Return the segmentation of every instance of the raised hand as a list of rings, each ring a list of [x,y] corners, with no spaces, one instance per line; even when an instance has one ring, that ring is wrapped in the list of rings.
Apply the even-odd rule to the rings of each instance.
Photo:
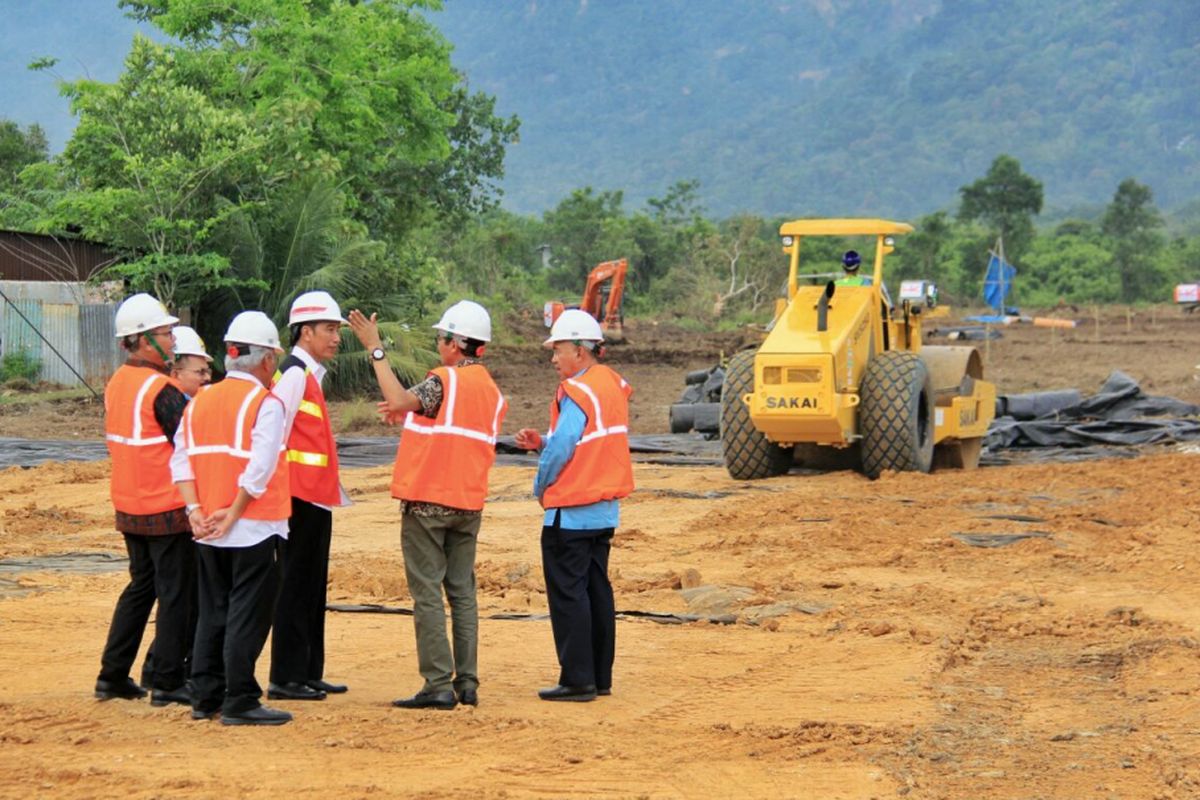
[[[382,347],[382,341],[379,333],[376,313],[372,313],[369,318],[357,309],[349,311],[348,318],[351,328],[363,347],[369,350]]]

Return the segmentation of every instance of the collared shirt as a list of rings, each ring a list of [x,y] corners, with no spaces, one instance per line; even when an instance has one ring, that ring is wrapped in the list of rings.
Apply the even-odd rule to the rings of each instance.
[[[289,369],[282,374],[271,390],[284,404],[286,411],[286,422],[284,432],[285,441],[290,435],[293,424],[304,394],[306,382],[305,370]],[[320,387],[327,372],[325,367],[303,348],[295,346],[291,354],[300,360],[311,373]]]
[[[435,375],[429,376],[408,390],[417,397],[421,404],[421,414],[432,419],[436,418],[444,399],[444,389],[441,379]],[[460,509],[433,503],[406,501],[401,500],[401,512],[420,517],[431,517],[457,515],[480,515],[482,511]],[[481,363],[479,359],[465,358],[454,366],[463,367]]]
[[[548,487],[555,482],[571,458],[586,426],[587,420],[585,413],[572,399],[564,394],[559,404],[559,415],[554,432],[544,437],[533,489],[535,497],[540,499]],[[618,527],[619,521],[619,501],[614,499],[599,501],[588,505],[546,509],[543,524],[547,526],[553,525],[556,512],[562,512],[558,522],[561,528],[579,530],[595,530]],[[587,370],[581,370],[575,377]]]
[[[157,536],[191,531],[183,508],[178,508],[155,514],[143,515],[129,514],[115,509],[115,530],[124,533]],[[169,440],[173,440],[188,399],[175,385],[167,384],[156,396],[153,406],[155,419]],[[170,375],[170,370],[166,366],[131,355],[126,361],[127,366],[151,369],[165,375]]]
[[[285,410],[282,402],[274,402],[269,398],[261,404],[251,432],[251,456],[245,468],[238,478],[237,485],[256,499],[262,495],[275,471],[284,440]],[[240,518],[231,528],[227,535],[219,539],[200,541],[204,545],[242,548],[254,546],[274,535],[286,539],[288,535],[288,520],[255,520]],[[173,481],[178,483],[195,479],[186,450],[185,426],[180,425],[175,437],[175,449],[170,462]],[[258,379],[248,373],[236,371],[226,373],[225,380],[245,380],[260,385]]]
[[[306,384],[306,371],[293,368],[284,371],[271,390],[283,403],[286,411],[286,420],[284,432],[284,442],[288,439],[305,392]],[[322,385],[327,369],[309,353],[299,346],[295,346],[291,354],[300,360],[312,374],[318,385]],[[341,505],[350,505],[350,500],[339,484],[339,490],[342,497]],[[312,504],[327,511],[332,507],[317,503]]]

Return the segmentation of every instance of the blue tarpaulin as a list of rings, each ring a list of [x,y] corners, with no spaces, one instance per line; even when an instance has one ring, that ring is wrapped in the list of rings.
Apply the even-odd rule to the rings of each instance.
[[[984,290],[984,301],[1002,315],[1007,313],[1016,314],[1016,309],[1009,310],[1003,306],[1011,289],[1016,273],[1016,268],[999,257],[996,253],[991,252],[985,277]]]

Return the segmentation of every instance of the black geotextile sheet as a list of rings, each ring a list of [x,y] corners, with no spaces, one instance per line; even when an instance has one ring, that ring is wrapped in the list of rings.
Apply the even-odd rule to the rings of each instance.
[[[1113,371],[1096,394],[1083,398],[1070,391],[1049,392],[1026,395],[1003,396],[997,399],[997,417],[990,426],[984,445],[990,451],[1011,448],[1070,448],[1103,445],[1127,446],[1185,442],[1200,439],[1200,406],[1167,397],[1145,395],[1134,379],[1120,371]]]
[[[1133,455],[1128,447],[1200,440],[1200,406],[1167,397],[1145,395],[1132,377],[1114,370],[1097,393],[1084,398],[1076,389],[1003,396],[997,398],[997,415],[985,438],[983,464],[999,464],[1028,459],[1066,461]],[[631,435],[630,442],[635,461],[671,465],[721,465],[721,442],[694,434]],[[0,438],[0,467],[37,465],[46,461],[89,461],[108,457],[104,442],[54,441]],[[338,441],[339,459],[344,466],[380,466],[394,462],[397,437],[357,438],[341,437]],[[497,463],[536,465],[536,456],[516,448],[512,436],[501,436],[497,445]]]

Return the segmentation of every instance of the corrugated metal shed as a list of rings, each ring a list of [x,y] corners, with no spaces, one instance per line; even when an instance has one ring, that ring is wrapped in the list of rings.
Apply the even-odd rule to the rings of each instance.
[[[97,392],[122,362],[124,357],[114,333],[115,303],[83,302],[93,297],[95,289],[79,284],[32,283],[0,281],[0,291],[9,299],[0,298],[0,357],[22,351],[41,361],[39,379],[71,386],[82,386],[81,375]]]
[[[80,330],[81,348],[80,371],[89,384],[99,392],[100,388],[124,361],[124,355],[115,336],[114,320],[117,304],[88,304],[80,307]]]
[[[100,244],[69,238],[0,230],[0,278],[11,281],[52,282],[85,282],[100,270],[117,262],[118,258]]]
[[[80,358],[81,348],[79,319],[81,306],[74,304],[42,303],[42,333],[45,338],[41,343],[40,353],[42,366],[41,379],[67,385],[77,385],[81,382],[75,372],[82,373]]]
[[[4,355],[19,352],[25,352],[36,358],[40,358],[42,343],[35,331],[42,329],[42,301],[19,299],[12,301],[12,305],[7,307],[0,333],[0,348]]]

